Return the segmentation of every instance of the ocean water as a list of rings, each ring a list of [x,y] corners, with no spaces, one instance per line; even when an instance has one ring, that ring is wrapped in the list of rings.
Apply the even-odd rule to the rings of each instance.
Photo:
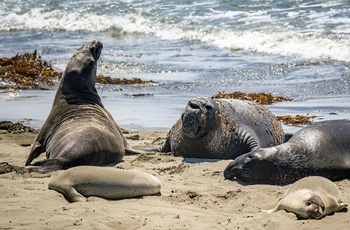
[[[136,77],[146,80],[155,80],[156,84],[137,86],[98,86],[98,90],[104,104],[120,126],[131,129],[169,129],[179,117],[189,100],[198,96],[211,96],[221,91],[267,92],[294,98],[293,102],[278,103],[267,107],[277,115],[315,115],[317,120],[350,118],[350,2],[346,0],[302,0],[298,1],[284,0],[251,0],[239,1],[217,0],[195,1],[181,0],[165,1],[135,0],[113,1],[82,1],[44,0],[38,1],[16,0],[1,0],[0,5],[0,57],[9,57],[19,53],[38,51],[42,58],[52,64],[56,70],[63,71],[67,62],[73,53],[85,42],[96,39],[103,42],[104,48],[99,62],[98,72],[106,76],[131,78]],[[27,120],[31,126],[40,128],[49,113],[56,88],[45,91],[35,90],[23,90],[16,94],[8,92],[0,92],[0,120]],[[143,97],[131,97],[127,95],[140,94],[151,94]],[[293,129],[285,125],[285,129]]]

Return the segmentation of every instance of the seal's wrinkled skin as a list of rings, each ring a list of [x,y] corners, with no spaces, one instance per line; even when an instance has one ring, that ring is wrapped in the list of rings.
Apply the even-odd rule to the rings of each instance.
[[[225,169],[224,174],[226,179],[236,179],[247,183],[256,184],[289,184],[294,182],[301,178],[308,176],[323,176],[333,181],[350,178],[350,120],[334,120],[315,123],[296,132],[290,140],[280,145],[267,148],[260,148],[245,154],[234,159]]]
[[[330,180],[323,177],[315,176],[309,176],[301,179],[297,181],[288,188],[283,197],[273,209],[264,211],[263,212],[271,213],[275,212],[279,210],[284,210],[295,213],[299,218],[306,219],[320,219],[325,216],[332,213],[340,211],[348,206],[346,204],[341,202],[341,195],[339,190],[335,184]]]
[[[98,166],[116,163],[121,161],[126,151],[135,152],[128,145],[122,134],[121,130],[107,110],[103,106],[100,98],[95,87],[97,64],[99,58],[103,47],[102,43],[98,41],[93,41],[87,43],[78,50],[72,57],[68,63],[65,70],[56,93],[50,113],[34,142],[33,146],[25,165],[27,166],[44,151],[48,159],[36,162],[32,165],[37,166],[30,169],[36,171],[43,173],[71,167],[79,165],[94,165]]]
[[[284,138],[284,133],[280,123],[274,115],[265,107],[252,102],[232,99],[215,99],[200,97],[193,100],[189,101],[181,117],[171,129],[163,145],[149,150],[154,151],[171,152],[176,156],[199,158],[220,159],[233,159],[240,155],[260,147],[267,147],[277,145],[283,142]]]

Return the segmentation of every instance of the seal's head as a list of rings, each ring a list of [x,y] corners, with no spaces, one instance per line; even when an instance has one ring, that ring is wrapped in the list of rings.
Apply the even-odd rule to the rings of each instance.
[[[95,86],[96,79],[97,63],[101,53],[103,46],[100,41],[92,41],[87,43],[77,50],[75,54],[72,57],[67,65],[60,83],[60,87],[63,95],[65,95],[68,103],[75,103],[69,99],[73,99],[78,97],[81,98],[85,98],[90,99],[89,97],[93,98],[96,97],[97,93]]]
[[[296,191],[289,194],[284,199],[283,203],[285,203],[282,208],[286,210],[286,211],[293,212],[299,217],[297,218],[305,219],[309,219],[311,218],[318,219],[322,218],[325,208],[325,204],[323,200],[319,194],[316,193],[318,192],[311,191],[307,189],[302,189],[297,191]]]
[[[189,101],[182,115],[182,130],[185,136],[190,139],[198,139],[205,135],[209,131],[214,127],[217,122],[217,117],[216,115],[219,109],[215,101],[210,98],[199,97],[195,99],[190,101]]]
[[[236,179],[249,183],[253,184],[258,182],[261,183],[268,183],[272,181],[278,180],[279,174],[279,168],[271,161],[265,160],[264,156],[267,150],[261,148],[242,155],[236,158],[231,162],[227,166],[224,171],[224,175],[225,179],[231,180]]]

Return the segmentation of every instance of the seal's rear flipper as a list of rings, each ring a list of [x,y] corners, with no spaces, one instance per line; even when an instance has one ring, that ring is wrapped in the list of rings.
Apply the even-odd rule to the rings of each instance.
[[[46,173],[47,173],[59,170],[63,170],[68,168],[67,164],[66,162],[59,159],[45,159],[47,160],[38,161],[33,164],[29,165],[32,166],[39,166],[37,167],[31,167],[27,169],[31,172]]]
[[[270,213],[273,213],[277,211],[276,208],[272,208],[274,209],[266,210],[260,210],[260,212],[272,214]]]
[[[168,153],[166,152],[171,152],[171,146],[169,138],[167,138],[163,144],[163,145],[150,148],[146,148],[134,149],[129,146],[126,149],[126,155],[139,154],[154,154],[158,152],[163,152]]]
[[[145,154],[152,155],[156,153],[157,152],[159,151],[155,151],[151,149],[141,149],[133,148],[129,146],[130,147],[125,148],[125,154],[128,155],[134,155]]]

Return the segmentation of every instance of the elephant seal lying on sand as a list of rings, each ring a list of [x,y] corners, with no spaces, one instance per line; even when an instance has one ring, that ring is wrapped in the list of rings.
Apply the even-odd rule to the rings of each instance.
[[[215,99],[200,97],[193,100],[189,101],[181,117],[171,129],[163,145],[148,150],[152,151],[167,152],[171,152],[176,156],[217,159],[233,159],[238,156],[245,153],[261,147],[269,147],[283,143],[284,139],[284,132],[279,121],[268,109],[256,103],[248,101],[233,99]]]
[[[289,187],[285,193],[283,198],[279,201],[276,207],[270,210],[265,211],[263,212],[271,213],[275,212],[279,210],[284,210],[295,213],[299,218],[307,219],[312,218],[319,219],[327,215],[341,210],[347,207],[347,204],[341,202],[341,197],[340,192],[336,185],[330,180],[323,177],[315,176],[309,176],[301,179],[297,181]]]
[[[278,184],[287,184],[292,183],[301,178],[308,176],[323,176],[333,181],[350,178],[350,120],[334,120],[315,123],[296,132],[290,140],[280,145],[267,148],[259,148],[236,158],[225,168],[224,175],[226,179],[237,179],[241,181],[249,183]]]
[[[55,96],[50,114],[44,124],[36,138],[25,165],[27,166],[44,151],[48,159],[32,164],[37,167],[30,168],[30,170],[44,173],[48,172],[80,165],[94,165],[98,166],[116,163],[121,161],[125,153],[142,153],[130,148],[122,134],[121,130],[107,110],[103,105],[95,87],[97,64],[103,46],[101,42],[97,41],[93,41],[87,43],[78,50],[71,58],[66,67]]]
[[[49,183],[48,188],[64,194],[65,198],[70,202],[86,201],[86,197],[93,196],[110,199],[118,199],[129,198],[148,195],[153,195],[159,193],[161,188],[160,181],[154,176],[150,174],[133,170],[127,170],[110,167],[84,166],[77,166],[64,171],[58,171],[52,174]]]

